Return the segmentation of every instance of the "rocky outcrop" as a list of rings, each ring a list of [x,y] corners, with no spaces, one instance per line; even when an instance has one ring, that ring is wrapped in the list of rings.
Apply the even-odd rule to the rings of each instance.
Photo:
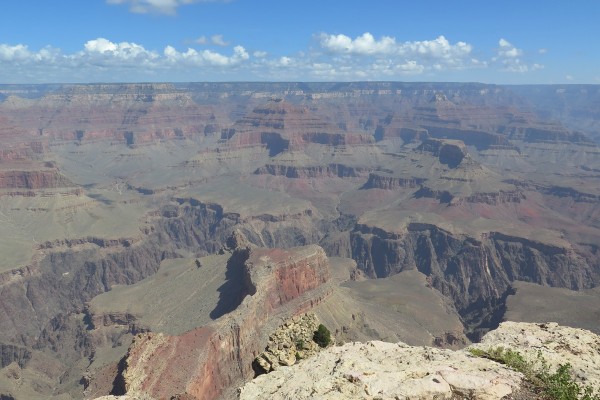
[[[409,188],[416,188],[423,184],[426,180],[425,178],[405,177],[401,177],[375,172],[369,174],[368,180],[361,189],[374,189],[395,190]]]
[[[496,205],[508,203],[519,203],[527,197],[519,190],[508,191],[500,190],[496,192],[479,192],[466,196],[459,197],[452,194],[446,190],[434,190],[426,186],[422,186],[415,194],[415,198],[430,198],[438,200],[441,203],[452,205],[458,205],[464,203],[479,203],[491,205]]]
[[[18,346],[8,344],[4,344],[0,343],[0,368],[4,368],[14,362],[15,362],[19,365],[22,369],[31,358],[31,351],[26,348]]]
[[[441,126],[423,125],[431,137],[440,139],[444,138],[463,141],[463,142],[468,145],[476,147],[478,149],[486,149],[495,146],[504,146],[510,144],[509,140],[504,136],[485,131],[469,129],[465,129]]]
[[[289,320],[270,335],[267,347],[254,361],[264,373],[268,373],[277,369],[281,366],[288,366],[293,365],[298,361],[312,356],[318,352],[320,348],[313,338],[318,326],[318,318],[313,314],[306,314],[301,316],[297,316]]]
[[[468,349],[455,351],[421,347],[413,347],[400,343],[369,342],[365,343],[350,343],[322,351],[316,356],[291,367],[283,367],[270,374],[257,377],[240,389],[240,399],[282,399],[286,398],[305,399],[323,397],[334,399],[443,399],[466,398],[478,400],[497,400],[509,398],[537,398],[536,394],[525,384],[522,374],[511,369],[505,365],[488,359],[475,357]],[[487,334],[480,343],[470,348],[486,350],[502,347],[517,351],[529,361],[535,364],[539,354],[547,361],[551,371],[555,371],[559,364],[571,363],[575,380],[596,389],[600,384],[600,375],[596,366],[600,361],[600,337],[586,330],[563,327],[553,323],[539,324],[505,322],[498,329]]]
[[[403,343],[368,342],[364,343],[348,343],[342,346],[326,349],[317,355],[294,366],[281,368],[269,374],[258,377],[241,388],[239,398],[243,400],[258,399],[278,400],[287,398],[302,399],[322,398],[333,399],[440,399],[466,398],[480,400],[500,399],[519,390],[522,379],[521,374],[493,361],[471,356],[468,352],[409,346]]]
[[[361,177],[367,174],[371,169],[365,168],[348,166],[341,164],[334,164],[310,166],[304,167],[300,166],[277,164],[268,164],[257,169],[254,173],[258,175],[269,174],[267,175],[282,176],[289,178],[326,178],[337,177],[342,178],[357,177]]]
[[[214,399],[234,383],[249,378],[254,374],[251,363],[267,343],[267,337],[273,325],[278,323],[280,317],[288,318],[310,307],[328,292],[323,286],[330,277],[327,258],[320,247],[314,245],[290,250],[268,249],[237,249],[231,257],[237,257],[236,265],[244,271],[241,303],[237,309],[208,325],[191,331],[181,336],[169,336],[161,334],[143,334],[136,337],[125,360],[126,366],[122,376],[127,395],[145,393],[157,398],[169,398],[176,395],[187,395],[200,399]],[[320,294],[311,292],[311,296],[304,298],[305,293],[320,289]]]
[[[501,190],[497,192],[477,193],[472,195],[461,198],[462,201],[470,203],[482,203],[490,205],[497,205],[507,203],[519,203],[526,198],[522,192],[518,190],[510,191],[503,191]]]
[[[492,348],[501,347],[519,352],[530,362],[535,363],[539,361],[539,355],[545,360],[551,371],[555,370],[561,365],[570,364],[576,381],[583,384],[588,385],[597,390],[600,386],[600,370],[596,367],[600,361],[600,336],[587,330],[568,327],[559,325],[553,322],[543,323],[528,323],[507,321],[500,324],[499,328],[488,333],[483,337],[480,343],[474,344],[470,348],[486,350]]]
[[[52,188],[71,187],[76,185],[56,170],[19,171],[13,170],[8,171],[0,171],[0,189],[29,189],[34,190],[39,189]]]

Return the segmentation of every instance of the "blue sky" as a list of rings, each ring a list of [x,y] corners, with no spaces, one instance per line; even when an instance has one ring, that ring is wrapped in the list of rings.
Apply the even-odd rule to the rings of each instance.
[[[368,80],[425,81],[474,81],[492,83],[600,83],[600,2],[593,0],[568,1],[458,0],[453,1],[353,0],[210,0],[3,0],[0,30],[0,83],[171,81],[345,81]]]

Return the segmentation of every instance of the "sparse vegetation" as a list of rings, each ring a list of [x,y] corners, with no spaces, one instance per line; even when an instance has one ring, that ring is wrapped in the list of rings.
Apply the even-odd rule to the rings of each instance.
[[[313,339],[320,347],[324,348],[328,346],[331,342],[331,334],[329,330],[322,324],[320,324],[314,334]]]
[[[526,360],[519,352],[501,347],[486,350],[478,349],[470,349],[470,353],[477,357],[487,358],[506,365],[508,367],[523,374],[528,381],[537,389],[544,399],[559,400],[600,400],[600,390],[595,390],[590,385],[582,386],[573,379],[572,372],[572,368],[570,364],[560,364],[558,368],[555,372],[551,373],[547,362],[543,357],[541,352],[538,352],[536,359],[531,361]]]

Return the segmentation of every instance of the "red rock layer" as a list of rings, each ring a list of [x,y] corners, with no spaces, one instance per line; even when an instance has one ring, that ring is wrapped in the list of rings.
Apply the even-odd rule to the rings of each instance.
[[[244,263],[245,283],[244,291],[248,294],[235,311],[222,317],[205,327],[198,328],[179,336],[168,336],[161,334],[142,334],[136,338],[130,349],[126,360],[127,366],[123,376],[128,394],[146,393],[156,398],[169,398],[173,396],[186,394],[198,399],[213,399],[219,396],[223,390],[252,377],[253,373],[251,363],[265,346],[269,332],[284,318],[303,311],[319,300],[312,297],[302,300],[307,292],[320,287],[330,279],[327,256],[319,246],[313,245],[290,250],[270,249],[253,250],[247,255],[248,249],[236,250],[232,257],[238,257]]]
[[[58,172],[54,170],[22,171],[8,170],[10,171],[0,171],[0,189],[29,189],[33,190],[37,189],[67,187],[75,186],[70,180]]]
[[[346,133],[315,116],[308,109],[295,106],[284,101],[271,101],[265,105],[256,108],[249,114],[235,124],[233,128],[226,131],[222,134],[222,139],[228,140],[229,144],[236,147],[255,146],[266,146],[273,155],[286,150],[300,150],[310,143],[314,143],[335,146],[364,144],[373,142],[373,136],[366,134]]]

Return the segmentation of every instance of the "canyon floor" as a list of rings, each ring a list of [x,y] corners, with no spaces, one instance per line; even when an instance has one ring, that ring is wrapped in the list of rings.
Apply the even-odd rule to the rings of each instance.
[[[503,321],[554,322],[599,333],[600,233],[600,117],[589,110],[600,100],[599,86],[503,86],[476,84],[375,82],[371,83],[210,83],[19,86],[0,85],[0,393],[1,399],[70,399],[139,393],[158,398],[231,398],[239,386],[255,377],[252,361],[264,350],[270,334],[287,319],[310,311],[330,329],[337,343],[376,340],[457,350],[479,340]]]

